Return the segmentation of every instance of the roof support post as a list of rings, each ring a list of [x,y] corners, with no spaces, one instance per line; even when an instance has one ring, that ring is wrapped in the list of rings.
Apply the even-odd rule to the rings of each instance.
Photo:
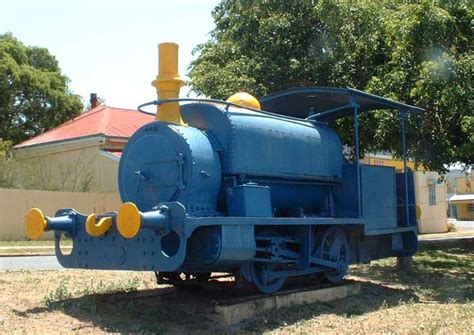
[[[405,223],[408,227],[410,224],[409,210],[408,191],[407,160],[406,136],[406,121],[407,111],[403,109],[404,110],[400,110],[400,117],[402,137],[403,162],[404,179],[405,203],[405,209],[406,221]]]
[[[354,111],[354,125],[355,147],[355,159],[356,167],[357,181],[358,209],[358,218],[362,217],[362,206],[361,183],[361,177],[360,158],[359,135],[358,115],[359,113],[360,105],[356,103],[354,95],[350,95],[350,105]]]
[[[346,109],[351,108],[354,106],[351,104],[347,104],[349,105],[344,105],[334,108],[321,112],[319,112],[315,114],[314,112],[314,108],[312,106],[313,110],[313,114],[311,114],[307,117],[304,119],[309,120],[310,120],[316,117],[320,118],[323,117],[327,116],[336,115],[337,113],[338,112],[348,110]]]

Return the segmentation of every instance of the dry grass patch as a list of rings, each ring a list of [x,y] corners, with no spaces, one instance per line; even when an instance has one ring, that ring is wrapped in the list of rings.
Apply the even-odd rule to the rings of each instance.
[[[4,248],[15,247],[33,247],[37,246],[44,247],[53,247],[54,249],[54,240],[44,240],[34,241],[30,240],[12,241],[4,241],[0,240],[0,247]],[[69,245],[72,245],[72,241],[68,241]]]
[[[414,257],[414,269],[412,273],[401,273],[396,270],[396,259],[392,258],[374,262],[370,265],[352,266],[349,278],[362,282],[361,294],[344,299],[327,303],[304,306],[269,313],[244,324],[244,330],[260,333],[327,333],[364,334],[383,333],[406,334],[474,334],[474,248],[472,243],[467,242],[462,245],[456,245],[457,242],[449,245],[444,249],[423,249]]]

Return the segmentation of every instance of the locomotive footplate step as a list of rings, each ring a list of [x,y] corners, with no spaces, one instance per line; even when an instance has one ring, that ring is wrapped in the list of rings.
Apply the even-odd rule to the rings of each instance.
[[[272,295],[259,295],[249,296],[228,300],[224,302],[216,302],[214,307],[215,321],[222,326],[229,326],[251,318],[266,311],[319,302],[326,302],[345,298],[349,296],[357,295],[360,291],[361,287],[360,283],[346,280],[337,285],[317,286],[310,286],[282,291]]]

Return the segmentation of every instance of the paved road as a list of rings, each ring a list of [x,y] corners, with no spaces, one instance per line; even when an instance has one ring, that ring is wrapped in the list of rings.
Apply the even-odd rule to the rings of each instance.
[[[457,241],[464,242],[473,242],[474,238],[471,234],[471,236],[459,236],[441,237],[427,238],[419,239],[419,244],[423,245],[424,244],[430,244],[436,242],[436,243],[451,242]]]
[[[453,223],[458,231],[474,231],[474,221],[454,221]]]
[[[31,270],[49,270],[64,269],[57,261],[56,256],[16,256],[14,257],[0,257],[0,271],[13,270],[22,270],[26,269]]]

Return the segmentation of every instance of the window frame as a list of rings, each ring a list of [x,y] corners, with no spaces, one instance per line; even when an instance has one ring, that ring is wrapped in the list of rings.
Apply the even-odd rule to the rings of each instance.
[[[432,184],[428,185],[428,196],[429,204],[430,206],[434,206],[437,204],[436,193],[436,186],[435,184]]]

